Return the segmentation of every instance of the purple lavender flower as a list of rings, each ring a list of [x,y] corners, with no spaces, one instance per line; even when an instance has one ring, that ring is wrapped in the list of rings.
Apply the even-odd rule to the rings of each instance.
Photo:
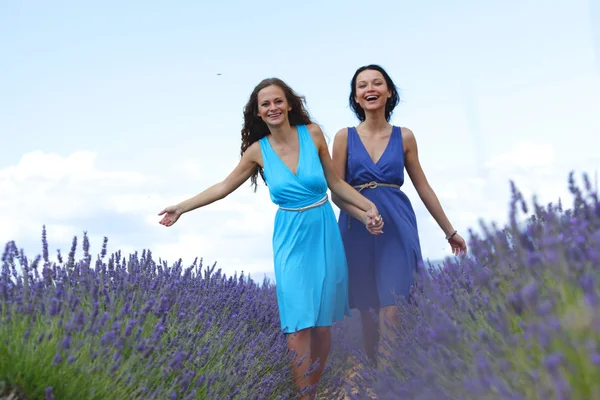
[[[510,222],[506,227],[482,225],[481,233],[471,232],[469,258],[446,260],[441,268],[428,267],[428,273],[419,274],[409,299],[398,299],[397,306],[401,322],[392,341],[385,341],[385,353],[379,355],[378,365],[373,365],[363,352],[359,315],[334,325],[332,346],[321,388],[324,398],[345,397],[346,386],[362,399],[375,392],[379,399],[486,398],[524,399],[534,397],[587,398],[600,391],[598,336],[600,320],[597,316],[600,238],[600,209],[597,198],[570,185],[576,200],[572,209],[564,203],[528,206],[514,186]],[[51,387],[48,397],[66,398],[64,380],[51,378],[64,373],[84,375],[85,379],[74,377],[73,382],[85,382],[77,391],[79,397],[171,398],[294,398],[288,370],[292,360],[285,337],[280,333],[274,284],[253,282],[243,275],[225,276],[215,265],[203,266],[201,260],[186,268],[179,260],[170,266],[165,260],[153,260],[150,250],[125,256],[118,251],[107,257],[105,237],[101,252],[92,266],[87,235],[84,231],[82,260],[75,259],[75,238],[66,264],[52,262],[47,256],[48,245],[45,228],[42,233],[43,266],[39,277],[33,263],[11,242],[5,247],[0,274],[0,335],[19,324],[21,337],[0,336],[0,346],[19,345],[35,356],[40,372],[30,367],[28,374],[38,374],[38,394]],[[348,377],[355,364],[361,366],[360,372]],[[534,216],[518,217],[525,210],[534,212]]]

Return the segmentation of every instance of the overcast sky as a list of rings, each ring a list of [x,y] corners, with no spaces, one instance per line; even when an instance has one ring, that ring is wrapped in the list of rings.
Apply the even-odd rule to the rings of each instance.
[[[0,88],[0,244],[14,239],[31,257],[41,251],[41,225],[46,224],[53,253],[57,247],[67,253],[72,237],[88,230],[94,253],[99,251],[103,236],[109,236],[109,250],[128,253],[146,248],[171,262],[181,257],[187,263],[200,256],[207,265],[216,262],[227,274],[243,271],[258,279],[272,275],[271,235],[276,208],[263,185],[254,194],[247,183],[225,200],[182,217],[174,227],[159,226],[157,213],[166,206],[187,198],[224,178],[238,162],[243,108],[253,87],[264,77],[279,76],[307,98],[310,112],[331,140],[338,129],[358,123],[347,106],[350,79],[358,66],[377,62],[387,69],[401,90],[402,103],[396,110],[392,123],[413,129],[418,142],[422,166],[453,224],[465,238],[468,227],[477,227],[479,218],[504,222],[508,214],[509,179],[514,179],[527,196],[537,193],[544,202],[568,199],[567,180],[569,170],[595,172],[600,164],[600,2],[579,0],[479,2],[471,1],[306,1],[302,2],[190,1],[108,1],[101,2],[59,1],[4,2],[0,7],[0,53],[3,59]],[[407,178],[405,188],[416,210],[424,256],[434,260],[450,255],[449,247]]]

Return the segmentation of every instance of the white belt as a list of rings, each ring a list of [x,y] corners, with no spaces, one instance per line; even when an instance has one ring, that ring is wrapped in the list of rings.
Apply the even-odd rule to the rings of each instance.
[[[324,204],[328,201],[328,195],[325,195],[322,199],[314,203],[304,207],[294,208],[282,207],[278,207],[282,210],[287,211],[302,212],[306,210],[318,207]]]

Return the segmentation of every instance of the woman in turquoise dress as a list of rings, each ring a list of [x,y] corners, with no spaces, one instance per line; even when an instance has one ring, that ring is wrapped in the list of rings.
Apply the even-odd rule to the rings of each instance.
[[[373,235],[380,234],[383,222],[374,204],[355,190],[335,173],[324,136],[318,125],[313,124],[304,106],[304,99],[278,78],[264,79],[253,91],[244,110],[244,124],[242,132],[241,160],[234,170],[222,181],[181,203],[166,208],[158,214],[164,216],[160,223],[166,226],[172,226],[181,215],[224,198],[250,178],[255,190],[259,173],[269,189],[271,200],[278,205],[272,239],[277,299],[282,331],[288,336],[288,346],[302,362],[292,364],[292,374],[299,390],[312,385],[314,390],[304,396],[314,395],[330,349],[332,323],[350,315],[347,296],[348,284],[346,256],[334,211],[328,199],[327,189],[357,208],[357,217]],[[310,361],[318,361],[319,367],[304,379]]]
[[[416,217],[410,200],[402,190],[406,170],[421,199],[442,230],[455,256],[466,251],[465,241],[456,231],[446,216],[420,165],[415,137],[410,129],[393,125],[389,123],[393,111],[399,100],[397,89],[387,72],[378,65],[370,65],[358,68],[352,79],[349,99],[350,105],[360,122],[359,126],[341,129],[335,136],[333,148],[333,160],[337,173],[358,191],[375,203],[386,222],[384,233],[374,237],[355,220],[362,212],[333,192],[332,199],[340,208],[339,226],[345,247],[349,270],[349,307],[360,309],[365,350],[370,359],[376,364],[376,348],[382,351],[385,347],[379,337],[393,341],[394,326],[400,323],[396,303],[398,297],[409,299],[411,288],[422,261],[422,257]],[[371,310],[378,314],[378,324],[372,316]]]

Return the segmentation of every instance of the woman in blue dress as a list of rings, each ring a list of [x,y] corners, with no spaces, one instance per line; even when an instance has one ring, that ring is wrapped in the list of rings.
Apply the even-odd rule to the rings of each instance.
[[[399,315],[395,306],[397,296],[408,299],[414,279],[422,260],[416,217],[410,201],[402,189],[405,168],[421,199],[442,230],[455,255],[466,251],[465,241],[452,226],[444,212],[420,165],[415,137],[410,129],[391,125],[389,121],[392,113],[399,100],[398,92],[390,76],[379,65],[369,65],[357,69],[351,81],[350,106],[360,121],[359,126],[340,129],[335,136],[332,155],[335,170],[354,188],[375,203],[386,222],[382,235],[373,236],[355,219],[360,217],[362,211],[334,193],[331,198],[340,209],[339,225],[345,248],[349,271],[349,306],[360,310],[365,350],[370,359],[376,364],[376,348],[383,352],[382,339],[393,339],[394,325],[400,324]],[[374,320],[371,309],[378,315],[379,324]]]
[[[277,298],[282,331],[287,335],[289,349],[297,353],[298,361],[292,364],[292,374],[298,389],[314,386],[306,396],[314,394],[330,349],[332,323],[350,315],[347,296],[347,265],[342,241],[334,212],[327,195],[328,188],[340,198],[356,207],[355,216],[375,235],[380,233],[383,222],[374,204],[355,190],[335,173],[324,136],[318,125],[313,124],[304,106],[304,98],[298,95],[279,78],[264,79],[253,91],[244,109],[244,124],[242,130],[241,161],[223,181],[178,204],[167,207],[158,214],[164,216],[160,223],[166,226],[172,226],[182,214],[223,199],[250,178],[255,190],[259,173],[269,189],[271,200],[278,205],[272,239]],[[310,361],[318,361],[320,367],[304,379]]]

